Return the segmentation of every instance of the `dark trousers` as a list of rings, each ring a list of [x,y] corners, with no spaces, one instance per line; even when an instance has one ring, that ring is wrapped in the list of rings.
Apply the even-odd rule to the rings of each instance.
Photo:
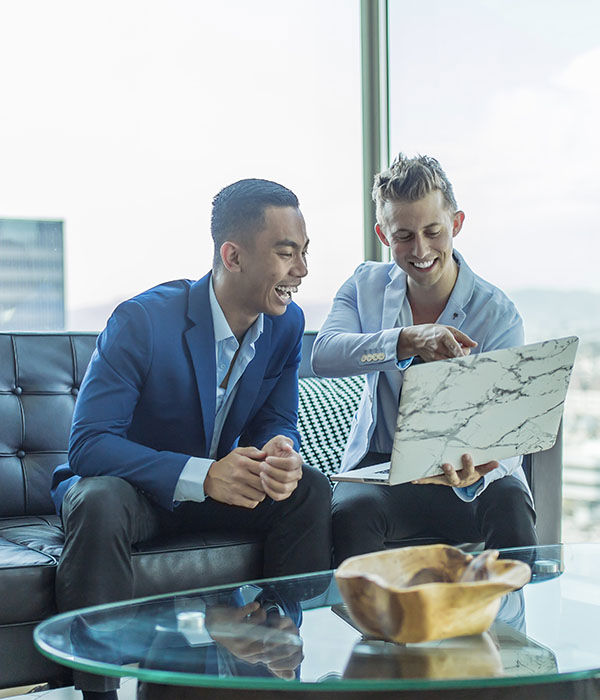
[[[296,489],[287,500],[276,502],[267,498],[254,509],[227,505],[208,498],[203,503],[186,502],[171,512],[157,506],[124,479],[111,476],[86,477],[80,480],[65,495],[62,511],[65,543],[56,573],[56,599],[59,612],[132,598],[134,587],[131,548],[132,544],[151,539],[159,535],[217,530],[255,532],[264,535],[264,577],[271,577],[330,569],[331,563],[331,490],[327,478],[315,469],[303,466],[303,476]],[[74,672],[75,686],[87,690],[101,691],[118,687],[118,679]]]
[[[408,483],[392,486],[361,483],[339,482],[333,491],[333,524],[334,559],[336,566],[350,556],[385,549],[385,543],[420,537],[433,538],[457,543],[484,541],[486,548],[496,548],[536,545],[535,512],[532,501],[521,481],[512,475],[493,481],[473,502],[463,502],[450,487],[439,485],[420,485]],[[389,460],[390,456],[378,453],[369,453],[358,466],[365,466]]]

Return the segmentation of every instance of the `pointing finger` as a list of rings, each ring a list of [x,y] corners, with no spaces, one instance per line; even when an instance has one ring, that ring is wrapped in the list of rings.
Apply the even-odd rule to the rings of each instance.
[[[475,347],[478,345],[477,342],[472,339],[467,335],[461,331],[449,325],[448,328],[458,343],[466,347]]]

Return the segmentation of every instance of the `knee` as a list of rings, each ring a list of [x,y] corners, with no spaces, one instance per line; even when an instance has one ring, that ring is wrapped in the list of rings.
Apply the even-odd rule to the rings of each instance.
[[[340,533],[345,537],[352,537],[352,533],[360,533],[366,527],[367,523],[377,518],[378,515],[377,510],[376,503],[367,493],[361,494],[360,491],[354,490],[352,494],[347,494],[344,488],[345,484],[340,484],[334,491],[332,506],[332,519],[334,531]]]
[[[118,477],[108,476],[96,476],[94,477],[84,477],[74,484],[65,495],[63,503],[63,519],[66,525],[74,520],[80,522],[87,521],[95,523],[114,522],[117,513],[123,510],[128,494],[133,488],[127,481]]]
[[[528,546],[537,544],[537,535],[535,529],[536,515],[530,496],[517,484],[515,485],[507,485],[497,493],[484,510],[483,523],[484,534],[486,535],[486,545],[494,548]]]
[[[490,501],[487,507],[488,512],[498,518],[502,518],[507,521],[511,521],[517,522],[523,518],[532,519],[535,523],[535,511],[530,497],[519,484],[506,484],[494,494],[494,498]]]
[[[302,494],[312,502],[315,503],[329,511],[331,506],[331,497],[332,491],[329,480],[323,473],[316,469],[307,465],[303,465],[302,470],[302,477],[298,483],[297,491]]]

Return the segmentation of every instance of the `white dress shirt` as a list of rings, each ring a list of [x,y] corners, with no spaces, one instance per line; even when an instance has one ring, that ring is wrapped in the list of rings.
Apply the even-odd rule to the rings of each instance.
[[[214,427],[208,458],[190,457],[181,473],[174,492],[174,501],[192,501],[201,502],[205,500],[204,481],[210,467],[215,460],[222,429],[236,394],[240,378],[255,355],[255,344],[263,331],[263,317],[261,313],[252,326],[247,330],[240,345],[232,332],[216,297],[212,279],[209,288],[209,298],[214,330],[217,375],[216,380],[216,411]],[[220,387],[233,363],[226,388]]]

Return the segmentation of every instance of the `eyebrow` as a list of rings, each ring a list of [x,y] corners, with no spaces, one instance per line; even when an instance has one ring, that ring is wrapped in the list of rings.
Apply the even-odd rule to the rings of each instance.
[[[298,250],[300,246],[294,241],[288,239],[284,239],[279,241],[275,242],[275,247],[291,247]],[[308,239],[303,247],[303,249],[307,247],[309,243]]]
[[[411,229],[403,228],[398,228],[392,233],[395,234],[404,232],[409,233],[414,233]],[[443,226],[443,224],[438,222],[432,222],[423,227],[423,229],[428,229],[432,227],[439,226]]]

